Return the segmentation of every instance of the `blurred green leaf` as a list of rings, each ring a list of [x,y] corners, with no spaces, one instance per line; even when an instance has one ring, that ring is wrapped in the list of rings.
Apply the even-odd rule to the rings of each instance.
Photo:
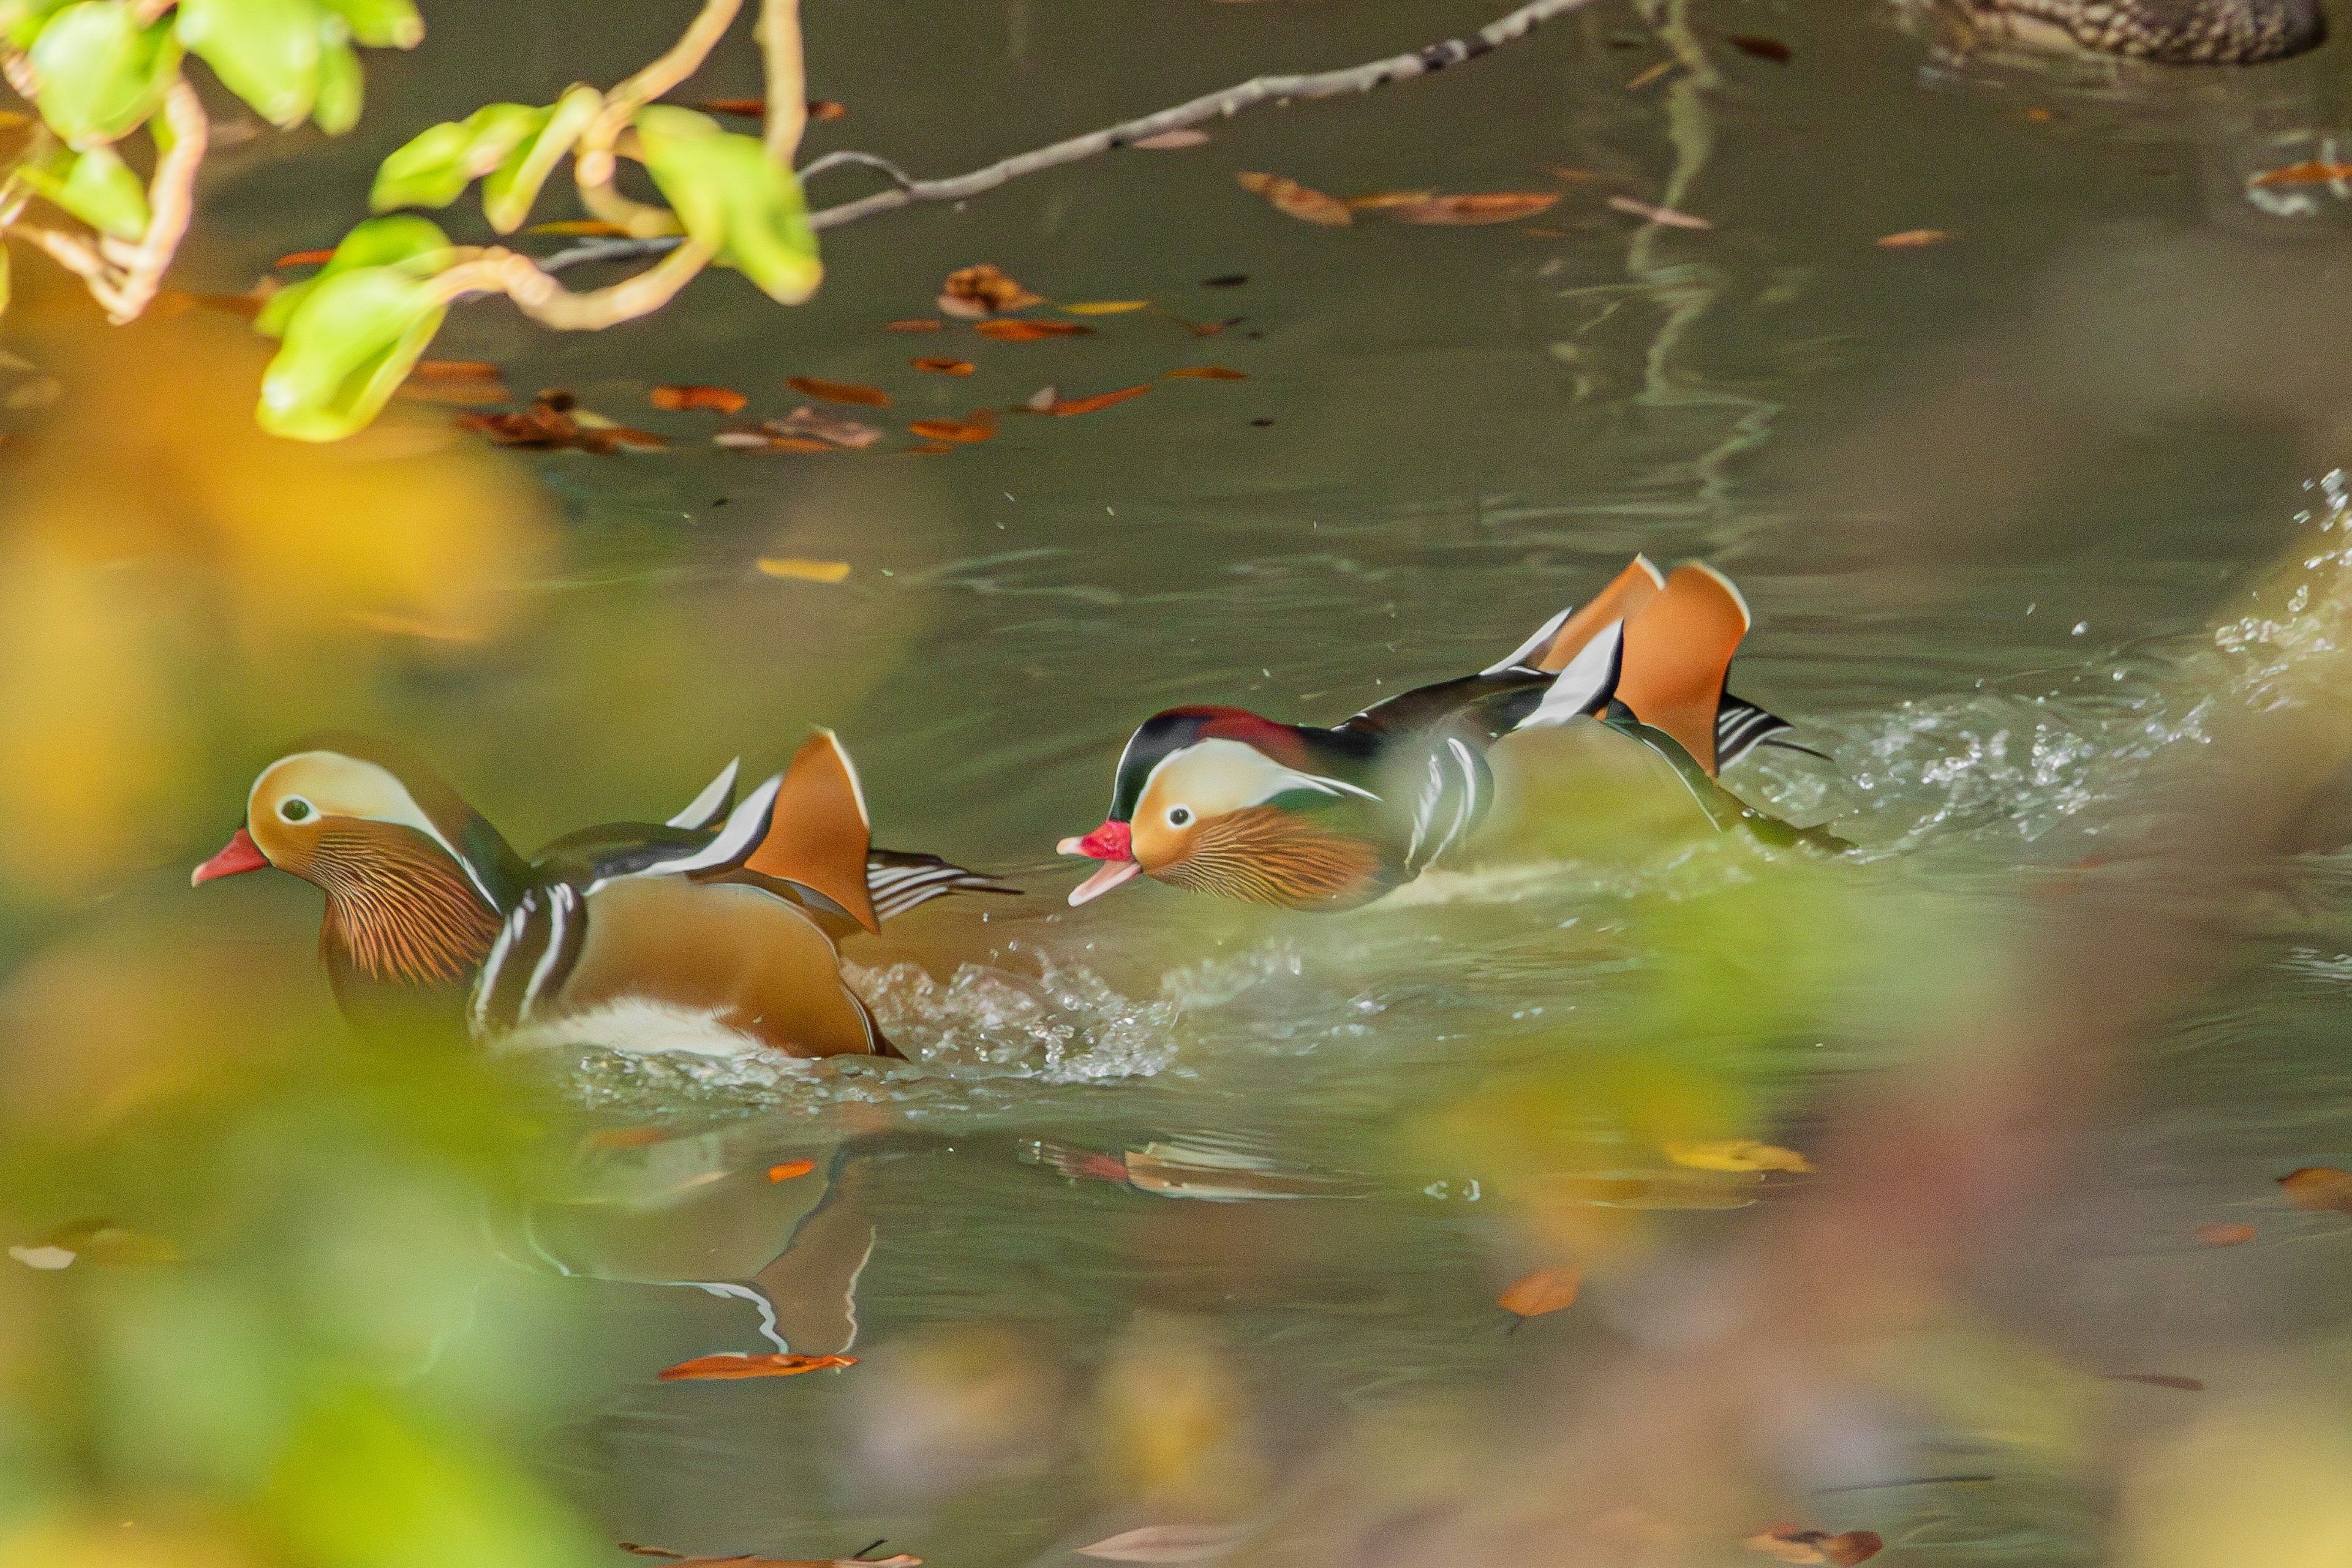
[[[167,25],[142,28],[126,0],[86,0],[58,11],[42,28],[29,52],[30,62],[41,83],[39,108],[46,121],[73,147],[84,150],[110,142],[131,131],[154,112],[180,64],[181,52]]]
[[[360,59],[350,40],[348,26],[338,16],[329,16],[323,23],[316,100],[313,109],[313,121],[323,132],[338,137],[355,126],[361,115],[364,95],[363,74]]]
[[[41,163],[21,165],[16,173],[35,193],[102,233],[123,240],[136,240],[145,232],[150,216],[146,192],[139,179],[110,147],[100,146],[82,153],[61,152]]]
[[[527,142],[520,144],[483,181],[484,215],[497,233],[510,234],[526,220],[544,182],[604,107],[602,97],[592,89],[578,87],[566,92]]]
[[[299,124],[310,114],[319,86],[322,14],[316,0],[183,0],[176,11],[178,37],[187,49],[204,58],[227,88],[274,124],[286,129]]]
[[[343,18],[357,44],[370,47],[412,48],[421,40],[425,29],[412,0],[323,0],[328,9]]]
[[[0,0],[0,36],[18,48],[28,48],[49,16],[70,0]]]
[[[691,237],[713,248],[780,303],[799,304],[814,293],[824,272],[798,179],[771,158],[760,139],[724,132],[709,116],[667,105],[642,110],[634,120],[649,173]]]
[[[392,266],[425,259],[450,248],[446,235],[430,220],[410,216],[395,216],[365,221],[350,231],[320,270],[311,278],[280,289],[270,297],[254,321],[255,331],[266,336],[281,337],[292,313],[321,280],[357,268]]]
[[[423,1430],[376,1399],[355,1398],[318,1412],[293,1439],[268,1497],[268,1514],[298,1559],[319,1568],[564,1568],[602,1561],[611,1554],[581,1521],[523,1473],[493,1453],[456,1435]]]
[[[497,170],[514,150],[543,128],[554,110],[514,103],[488,104],[464,121],[434,125],[390,154],[382,164],[369,195],[371,209],[380,213],[399,206],[442,207],[455,200],[471,181]]]
[[[376,416],[429,344],[447,311],[425,278],[404,267],[361,267],[313,280],[285,322],[282,345],[263,376],[257,422],[271,434],[314,442],[341,439],[365,426]]]

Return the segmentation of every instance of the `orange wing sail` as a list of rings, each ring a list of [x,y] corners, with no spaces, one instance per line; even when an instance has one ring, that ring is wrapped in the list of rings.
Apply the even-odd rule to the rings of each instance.
[[[867,858],[871,842],[870,826],[855,768],[833,731],[821,730],[801,748],[782,779],[765,837],[743,863],[750,870],[806,886],[839,906],[871,932],[880,924],[868,887]]]
[[[1643,722],[1673,736],[1712,777],[1717,773],[1717,719],[1729,665],[1751,622],[1748,608],[1737,589],[1718,571],[1692,562],[1675,568],[1654,597],[1626,621],[1622,671],[1614,694]]]

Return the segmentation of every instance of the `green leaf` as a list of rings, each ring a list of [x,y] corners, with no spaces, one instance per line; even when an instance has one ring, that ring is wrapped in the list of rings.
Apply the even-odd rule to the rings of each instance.
[[[607,1560],[613,1552],[520,1466],[458,1433],[426,1429],[378,1396],[354,1394],[319,1411],[291,1442],[263,1502],[266,1518],[297,1559],[321,1568],[578,1568]]]
[[[28,48],[50,16],[70,0],[0,0],[0,37],[20,49]]]
[[[47,123],[72,146],[80,150],[103,145],[126,134],[154,113],[179,67],[181,52],[167,25],[141,28],[126,0],[85,0],[55,12],[32,44],[28,58],[41,83],[39,108]]]
[[[415,270],[402,266],[357,267],[312,280],[285,322],[282,345],[264,374],[257,419],[262,428],[275,435],[308,441],[337,440],[354,433],[374,418],[430,343],[446,313],[446,305]]]
[[[649,173],[691,237],[714,248],[764,292],[783,304],[798,304],[814,293],[824,273],[798,179],[772,159],[760,139],[724,132],[709,116],[673,107],[653,106],[640,111],[634,120]]]
[[[409,49],[421,41],[425,30],[422,19],[412,0],[324,0],[327,8],[345,20],[355,41],[363,47]]]
[[[183,0],[176,11],[178,37],[186,48],[205,60],[226,87],[274,124],[285,129],[299,125],[310,115],[318,91],[321,42],[321,12],[317,0]]]
[[[358,123],[363,104],[364,89],[362,62],[348,38],[349,27],[340,17],[330,16],[323,21],[316,100],[311,112],[315,124],[329,136],[341,136]]]
[[[498,103],[484,107],[464,121],[434,125],[389,155],[380,168],[369,196],[372,210],[382,212],[399,206],[442,207],[455,200],[471,181],[498,170],[514,150],[542,130],[554,110],[513,103]]]
[[[569,90],[551,110],[529,141],[517,146],[483,182],[484,215],[497,233],[510,234],[526,220],[546,179],[603,109],[603,97],[591,88],[578,87]]]
[[[254,329],[264,336],[281,337],[292,314],[320,282],[335,275],[362,268],[401,267],[420,277],[437,271],[450,243],[441,229],[428,220],[408,215],[366,220],[349,232],[317,275],[273,293],[255,319]]]
[[[21,165],[16,173],[36,194],[106,235],[123,240],[135,240],[144,235],[150,217],[146,191],[138,178],[110,147],[97,147],[79,153],[61,151],[42,163]]]

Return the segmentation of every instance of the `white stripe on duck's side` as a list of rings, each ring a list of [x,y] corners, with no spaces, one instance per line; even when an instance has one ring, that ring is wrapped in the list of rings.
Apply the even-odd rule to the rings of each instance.
[[[1457,737],[1447,737],[1443,748],[1432,752],[1427,760],[1427,779],[1414,806],[1412,838],[1405,858],[1406,869],[1416,874],[1464,841],[1483,818],[1486,808],[1486,784],[1489,769],[1475,751]],[[1440,815],[1447,816],[1443,831],[1435,831]]]
[[[1528,729],[1564,723],[1575,718],[1590,715],[1613,693],[1621,676],[1625,625],[1621,619],[1600,629],[1559,672],[1536,709],[1515,728]]]
[[[732,800],[740,763],[740,757],[731,761],[711,783],[682,811],[667,820],[666,826],[684,829],[708,829],[725,816]]]
[[[772,775],[732,810],[723,826],[710,843],[688,855],[656,862],[624,875],[642,877],[686,873],[732,866],[750,857],[765,837],[784,775]],[[587,889],[592,895],[612,879],[601,879]]]

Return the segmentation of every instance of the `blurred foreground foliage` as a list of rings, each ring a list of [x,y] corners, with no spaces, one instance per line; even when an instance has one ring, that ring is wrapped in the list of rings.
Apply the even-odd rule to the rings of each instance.
[[[263,381],[257,419],[272,434],[310,441],[341,440],[371,424],[429,344],[453,301],[500,292],[541,323],[565,330],[596,329],[653,311],[709,265],[732,266],[780,303],[805,301],[823,279],[816,242],[792,162],[805,118],[797,0],[762,0],[760,26],[772,108],[765,139],[729,132],[708,116],[652,101],[690,75],[726,33],[743,0],[709,0],[675,47],[609,92],[577,84],[549,106],[500,103],[424,132],[384,160],[369,200],[378,213],[408,206],[446,207],[478,180],[488,226],[504,236],[525,224],[548,181],[569,160],[582,205],[616,231],[638,237],[683,235],[683,244],[646,272],[600,290],[575,295],[525,257],[501,247],[454,244],[439,226],[415,216],[372,219],[351,231],[321,272],[273,300],[255,325],[282,343]],[[26,240],[76,274],[118,324],[146,313],[186,231],[210,127],[184,67],[191,55],[272,125],[287,131],[309,122],[335,136],[358,123],[364,89],[358,47],[410,48],[423,37],[423,23],[410,0],[0,0],[0,71],[39,114],[0,123],[0,235]],[[623,195],[615,183],[621,159],[642,164],[666,206]],[[143,132],[152,170],[142,181],[120,150]],[[0,249],[0,310],[7,303],[8,254]]]

